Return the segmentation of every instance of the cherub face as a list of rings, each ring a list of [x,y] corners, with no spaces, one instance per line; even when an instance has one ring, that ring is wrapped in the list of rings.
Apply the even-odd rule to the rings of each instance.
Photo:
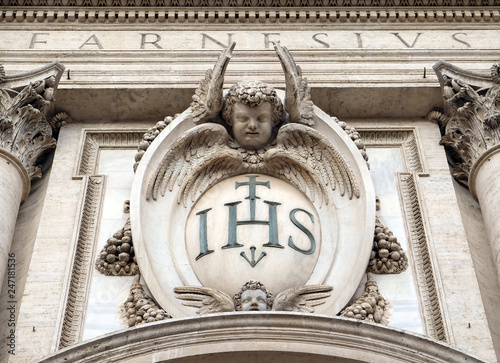
[[[258,106],[254,107],[250,107],[242,103],[238,102],[234,104],[233,113],[230,124],[232,127],[233,134],[237,142],[243,147],[250,149],[256,149],[265,146],[271,139],[273,127],[272,114],[272,105],[268,102],[264,102]]]
[[[267,311],[267,294],[263,291],[259,289],[255,290],[250,289],[244,291],[241,295],[241,305],[242,311]]]

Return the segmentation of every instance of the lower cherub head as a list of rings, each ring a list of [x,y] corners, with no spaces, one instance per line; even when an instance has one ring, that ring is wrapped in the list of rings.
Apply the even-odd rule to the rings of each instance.
[[[240,290],[233,298],[236,311],[262,311],[271,310],[274,298],[273,294],[269,291],[266,288],[263,284],[258,281],[250,280],[242,286]]]

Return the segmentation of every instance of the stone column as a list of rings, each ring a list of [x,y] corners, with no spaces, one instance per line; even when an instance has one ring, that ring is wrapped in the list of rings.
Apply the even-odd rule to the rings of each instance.
[[[31,180],[41,177],[41,169],[37,164],[47,151],[54,148],[56,144],[55,140],[52,136],[53,129],[45,117],[47,109],[53,99],[57,83],[63,70],[62,66],[56,63],[47,67],[18,76],[6,77],[0,65],[0,201],[1,205],[0,222],[0,283],[4,280],[8,265],[8,259],[20,204],[26,200],[29,194]]]
[[[494,64],[491,68],[491,75],[487,76],[464,70],[442,61],[434,66],[440,82],[445,103],[444,113],[433,111],[428,116],[440,125],[442,135],[441,144],[445,146],[453,175],[457,181],[468,188],[481,207],[485,227],[498,275],[500,280],[500,124],[500,64]]]
[[[470,179],[470,190],[477,199],[481,207],[486,231],[492,250],[492,254],[498,273],[500,281],[500,148],[495,148],[487,152],[475,163]]]

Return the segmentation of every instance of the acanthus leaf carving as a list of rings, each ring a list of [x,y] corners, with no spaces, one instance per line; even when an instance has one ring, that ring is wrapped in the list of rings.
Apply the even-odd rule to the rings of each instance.
[[[49,120],[49,123],[53,131],[59,130],[61,127],[67,124],[72,122],[72,118],[71,117],[68,113],[64,112],[60,112],[55,115]]]
[[[48,78],[31,83],[19,91],[4,88],[0,88],[0,147],[14,155],[24,166],[31,180],[41,177],[41,169],[37,164],[45,153],[55,147],[56,142],[52,135],[52,129],[45,117],[47,107],[53,99],[56,81],[53,75]]]
[[[477,160],[488,150],[500,143],[500,103],[499,64],[494,64],[491,68],[491,76],[488,77],[464,70],[444,62],[439,62],[434,67],[440,82],[445,103],[444,112],[433,111],[427,115],[429,119],[438,123],[442,136],[440,143],[445,147],[454,177],[462,184],[468,188],[472,169]]]

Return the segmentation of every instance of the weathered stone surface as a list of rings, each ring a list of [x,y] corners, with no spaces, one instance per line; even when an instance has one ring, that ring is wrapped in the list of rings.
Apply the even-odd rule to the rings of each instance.
[[[202,360],[209,362],[229,362],[242,356],[237,352],[245,351],[243,357],[250,355],[251,360],[242,360],[248,362],[258,359],[267,362],[273,361],[284,362],[282,354],[286,357],[293,357],[291,362],[304,363],[313,360],[321,363],[341,361],[346,362],[399,362],[406,360],[413,362],[486,362],[481,359],[457,350],[445,344],[395,329],[386,328],[373,324],[357,322],[350,319],[288,313],[245,312],[240,314],[216,314],[198,318],[173,319],[169,321],[144,325],[135,329],[116,333],[102,338],[86,342],[37,362],[42,363],[76,362],[81,363],[111,359],[118,362],[141,362],[153,360],[180,362],[196,362]],[[199,336],[204,336],[203,345],[193,344],[193,339],[197,340]],[[277,356],[270,352],[280,353]]]
[[[234,188],[234,181],[224,181],[227,193],[222,190],[203,194],[200,200],[207,198],[207,205],[193,206],[199,197],[196,188],[189,194],[181,188],[192,186],[181,179],[179,187],[174,181],[162,180],[163,174],[156,174],[156,170],[169,175],[166,171],[176,159],[166,154],[171,142],[177,139],[177,144],[172,145],[172,150],[185,142],[180,136],[194,126],[188,111],[174,120],[158,137],[142,158],[138,168],[131,199],[131,220],[139,266],[149,287],[164,309],[174,316],[196,313],[170,297],[173,288],[185,285],[201,285],[222,290],[231,296],[248,278],[258,278],[276,294],[290,287],[304,285],[324,284],[333,285],[332,298],[317,308],[319,312],[327,313],[338,312],[352,295],[358,283],[353,280],[361,278],[362,272],[357,271],[357,261],[367,261],[372,242],[373,231],[367,232],[365,228],[354,227],[354,221],[362,220],[369,223],[366,213],[374,215],[375,209],[375,199],[368,181],[363,179],[367,172],[366,164],[356,147],[340,127],[320,110],[315,109],[315,132],[321,132],[330,140],[336,140],[336,146],[352,169],[352,175],[362,192],[355,192],[354,183],[350,193],[346,185],[344,197],[342,190],[342,180],[337,178],[335,190],[327,193],[313,186],[327,184],[313,178],[304,191],[318,213],[317,217],[306,217],[309,212],[300,214],[301,223],[316,234],[314,221],[321,221],[321,240],[317,235],[318,250],[314,249],[306,237],[296,250],[289,247],[292,243],[286,241],[293,230],[299,232],[297,228],[278,223],[278,236],[285,240],[272,241],[268,244],[279,244],[282,248],[268,248],[262,253],[260,244],[269,240],[269,226],[264,227],[262,238],[254,237],[256,242],[252,243],[254,232],[241,232],[245,248],[227,248],[234,242],[209,236],[210,242],[200,248],[198,225],[201,212],[214,207],[214,219],[208,222],[213,226],[215,221],[226,221],[227,205],[246,196],[249,188]],[[304,198],[289,185],[275,189],[271,184],[271,189],[259,187],[269,194],[258,198],[273,203],[277,197],[280,203],[297,203]],[[290,211],[312,209],[306,204],[294,207],[282,204],[286,220]],[[212,168],[210,176],[224,179],[228,176]],[[214,235],[231,236],[227,225]],[[255,214],[256,219],[267,220],[266,208],[260,208],[262,215]],[[244,171],[237,183],[247,183],[248,177]],[[183,166],[178,169],[183,177],[190,170]],[[210,263],[215,257],[229,255],[222,260]],[[261,161],[256,161],[254,171],[258,174]],[[221,204],[220,214],[216,213],[214,203]],[[266,182],[269,178],[263,176],[253,182]],[[308,161],[313,165],[321,162],[319,158]],[[150,228],[166,220],[162,228]],[[191,267],[196,264],[205,266],[203,270]],[[317,258],[318,262],[306,262],[311,258]],[[230,190],[241,194],[237,199]],[[170,273],[158,274],[159,268]],[[187,142],[190,148],[198,141]],[[254,256],[251,250],[252,245],[257,249]],[[199,141],[204,148],[210,143]],[[207,149],[200,155],[211,155]],[[279,259],[280,272],[275,266]],[[197,153],[193,153],[190,160],[194,160]],[[145,185],[151,179],[155,184]],[[170,211],[169,216],[164,216],[165,211]],[[269,169],[265,174],[276,172]],[[247,256],[248,262],[244,260],[243,253]],[[162,247],[166,240],[168,248]],[[210,128],[210,124],[199,127]],[[187,232],[183,232],[187,221]],[[207,188],[207,181],[201,186]],[[301,234],[294,234],[294,240]],[[334,258],[341,254],[344,258]]]
[[[489,67],[497,61],[499,12],[493,8],[493,0],[467,1],[446,0],[414,1],[373,0],[368,10],[366,1],[301,2],[288,1],[271,8],[268,2],[219,1],[215,3],[177,1],[171,8],[156,0],[126,1],[135,6],[109,7],[110,0],[87,0],[75,7],[75,0],[40,1],[38,6],[15,0],[0,10],[0,55],[9,74],[25,71],[59,59],[67,68],[57,93],[56,112],[66,112],[81,123],[63,130],[45,200],[35,199],[41,211],[39,232],[23,218],[16,225],[18,244],[36,240],[33,250],[16,247],[12,250],[22,261],[17,296],[24,295],[18,310],[16,330],[16,356],[8,356],[11,362],[31,362],[66,346],[120,329],[115,313],[126,298],[133,277],[103,276],[94,269],[94,261],[110,236],[124,226],[127,216],[122,213],[123,201],[129,198],[134,153],[143,138],[140,134],[160,120],[185,110],[200,79],[232,37],[238,44],[226,73],[227,83],[262,80],[278,88],[285,88],[282,70],[272,50],[272,40],[289,47],[308,78],[312,99],[321,110],[354,126],[371,141],[363,140],[377,173],[372,173],[381,198],[379,215],[394,234],[409,257],[410,268],[398,275],[375,275],[376,284],[394,306],[394,314],[389,326],[402,328],[407,332],[379,329],[369,334],[366,324],[340,319],[327,319],[321,333],[309,334],[310,315],[297,322],[293,313],[276,322],[269,314],[251,314],[227,327],[224,316],[214,317],[212,331],[188,318],[186,322],[175,320],[173,325],[153,323],[145,336],[140,328],[84,344],[82,356],[111,342],[111,354],[118,350],[129,361],[172,359],[177,356],[182,361],[219,360],[239,361],[336,362],[409,360],[446,361],[473,360],[434,340],[444,341],[490,361],[495,361],[491,338],[498,343],[498,280],[492,255],[486,251],[483,217],[478,207],[465,202],[460,216],[436,126],[422,120],[432,108],[443,106],[436,76],[429,70],[438,59],[453,59],[457,66],[487,75]],[[213,354],[200,356],[205,346],[199,340],[213,337]],[[184,324],[191,334],[177,333],[176,324]],[[351,334],[344,341],[335,340],[339,331]],[[468,212],[481,222],[466,222]],[[107,352],[98,353],[97,361],[108,359]],[[432,339],[433,350],[419,343]],[[408,330],[426,335],[429,339],[410,335]],[[147,346],[150,337],[157,345],[166,349]],[[157,218],[155,228],[162,228],[165,221]],[[124,349],[127,339],[138,344]],[[217,327],[229,328],[225,337]],[[352,242],[352,235],[343,235],[344,241]],[[276,326],[280,334],[270,330],[268,324]],[[146,356],[134,356],[142,347]],[[250,248],[245,255],[252,261]],[[36,215],[31,223],[38,225]],[[183,269],[183,261],[176,268]]]

